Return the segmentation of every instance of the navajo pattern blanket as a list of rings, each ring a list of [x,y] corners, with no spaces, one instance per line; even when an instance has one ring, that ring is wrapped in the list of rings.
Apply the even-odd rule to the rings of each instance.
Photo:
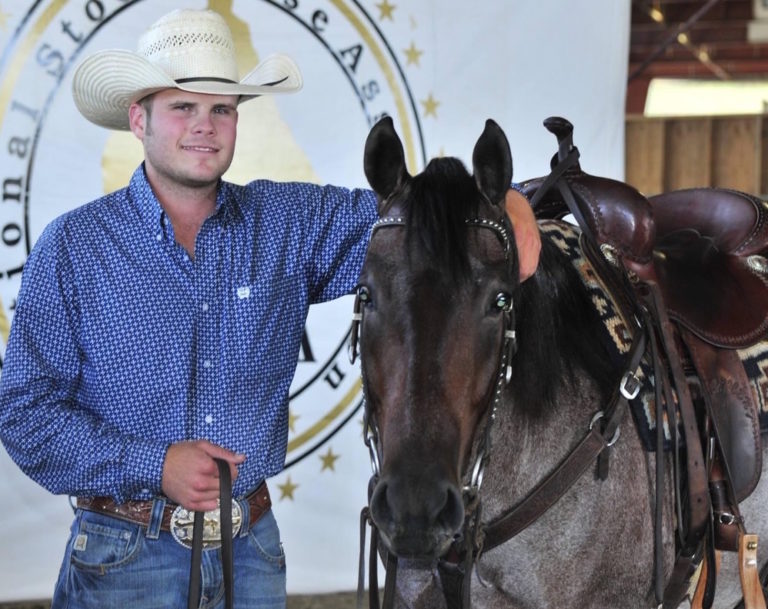
[[[606,330],[605,341],[614,358],[620,358],[628,352],[631,345],[634,328],[623,318],[619,308],[588,260],[582,252],[579,242],[580,232],[578,227],[561,221],[541,220],[538,227],[568,258],[577,270],[589,292]],[[760,427],[764,433],[768,428],[768,337],[763,341],[738,352],[744,366],[753,394],[759,407]],[[631,410],[641,438],[647,450],[655,451],[656,419],[652,372],[649,362],[644,357],[638,376],[642,383],[642,388],[637,398],[631,401]],[[663,423],[667,442],[670,437],[666,414]]]

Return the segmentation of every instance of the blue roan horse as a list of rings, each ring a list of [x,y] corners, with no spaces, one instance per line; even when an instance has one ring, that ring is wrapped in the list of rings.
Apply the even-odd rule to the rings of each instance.
[[[656,504],[656,453],[648,451],[627,408],[627,401],[651,406],[665,395],[645,381],[639,396],[633,397],[638,354],[644,352],[645,377],[674,375],[674,363],[643,319],[623,319],[629,344],[613,353],[604,302],[595,298],[567,254],[574,229],[550,219],[542,223],[542,255],[535,275],[520,285],[515,241],[502,202],[513,172],[507,139],[497,125],[489,120],[473,151],[473,176],[454,158],[436,158],[416,177],[406,172],[402,145],[388,118],[375,125],[366,144],[365,171],[380,200],[380,220],[374,228],[357,295],[356,322],[365,392],[368,433],[376,475],[371,489],[370,514],[397,580],[390,578],[384,604],[413,608],[467,607],[461,593],[471,590],[472,608],[645,608],[658,606],[657,595],[673,582],[678,553],[688,542],[680,524],[710,499],[685,490],[711,468],[706,441],[702,451],[707,467],[688,462],[682,445],[700,442],[690,434],[680,439],[661,462],[665,490]],[[746,532],[760,535],[758,569],[768,561],[768,485],[764,476],[739,506]],[[724,552],[716,582],[715,607],[736,607],[742,596],[736,552]],[[695,536],[695,553],[683,567],[695,567],[704,555],[712,556],[710,508],[704,507],[708,524]],[[760,447],[752,451],[758,473],[767,453]],[[509,539],[489,538],[495,527],[515,534]],[[766,391],[764,379],[750,381],[751,391]],[[645,228],[632,216],[633,240]],[[646,335],[645,343],[628,348],[633,336]],[[664,606],[676,606],[683,592]],[[653,352],[660,368],[650,368]],[[684,585],[697,583],[686,575]]]

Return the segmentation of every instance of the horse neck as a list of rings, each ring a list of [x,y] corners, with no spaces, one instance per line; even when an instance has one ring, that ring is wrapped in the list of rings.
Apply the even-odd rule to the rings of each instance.
[[[616,374],[609,356],[598,337],[604,330],[587,291],[571,263],[544,234],[540,267],[536,274],[521,286],[517,299],[519,349],[513,360],[513,377],[505,392],[495,425],[491,467],[505,473],[497,478],[499,485],[514,479],[514,485],[501,491],[508,508],[510,498],[524,496],[585,435],[591,417],[607,400],[612,382]]]

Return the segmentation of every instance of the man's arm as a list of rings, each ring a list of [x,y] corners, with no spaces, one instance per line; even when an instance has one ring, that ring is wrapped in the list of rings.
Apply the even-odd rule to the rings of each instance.
[[[103,421],[94,410],[80,402],[84,383],[83,362],[86,355],[79,341],[79,307],[71,264],[63,247],[58,247],[67,236],[53,227],[41,237],[26,264],[0,383],[0,437],[9,455],[28,476],[54,494],[109,495],[120,501],[144,489],[158,493],[167,443],[130,435]],[[98,404],[98,396],[91,395],[87,398],[91,406]]]
[[[538,265],[541,243],[540,232],[532,209],[526,197],[517,190],[508,189],[505,200],[506,210],[512,224],[518,251],[520,275],[521,282],[534,274]]]

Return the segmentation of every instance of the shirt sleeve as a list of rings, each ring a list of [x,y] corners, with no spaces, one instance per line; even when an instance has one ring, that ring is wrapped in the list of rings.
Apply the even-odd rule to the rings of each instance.
[[[81,383],[83,350],[79,342],[79,308],[74,269],[67,253],[66,223],[60,220],[47,227],[26,262],[0,381],[0,439],[10,456],[29,477],[53,493],[86,496],[110,495],[119,503],[143,492],[160,493],[162,469],[167,443],[129,436],[99,419],[97,408],[82,392]]]
[[[317,191],[307,210],[309,220],[307,224],[310,247],[306,248],[308,258],[305,262],[310,269],[310,303],[327,301],[350,293],[357,283],[366,253],[372,225],[378,217],[377,211],[376,196],[372,191],[360,189],[351,190],[326,185]]]

